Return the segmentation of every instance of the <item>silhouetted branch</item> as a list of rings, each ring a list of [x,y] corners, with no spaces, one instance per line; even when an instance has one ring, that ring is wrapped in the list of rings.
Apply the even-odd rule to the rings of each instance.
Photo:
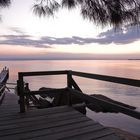
[[[139,24],[140,22],[140,0],[34,0],[35,2],[34,6],[33,7],[33,11],[36,15],[41,16],[53,16],[58,10],[63,8],[64,7],[70,9],[78,7],[81,12],[82,17],[89,20],[93,22],[97,25],[101,25],[103,26],[110,25],[115,27],[119,27],[121,26],[131,24],[129,25],[135,24]],[[10,0],[0,0],[0,7],[4,7],[9,6],[10,2]]]
[[[0,7],[5,7],[10,5],[11,1],[9,0],[0,0]]]
[[[131,24],[135,24],[139,23],[140,19],[140,1],[138,0],[56,0],[37,0],[41,3],[38,4],[33,7],[34,11],[34,13],[40,16],[53,15],[57,10],[62,8],[65,7],[69,9],[70,9],[74,8],[78,6],[80,8],[81,12],[81,14],[84,18],[94,22],[95,24],[104,26],[107,25],[113,25],[114,27],[118,27],[124,25]]]
[[[33,12],[40,17],[43,16],[53,16],[54,15],[54,11],[55,12],[59,9],[60,5],[57,1],[53,0],[39,0],[39,2],[33,6]]]
[[[77,0],[62,0],[62,3],[61,3],[63,7],[67,7],[68,9],[75,8],[75,7],[77,4]]]

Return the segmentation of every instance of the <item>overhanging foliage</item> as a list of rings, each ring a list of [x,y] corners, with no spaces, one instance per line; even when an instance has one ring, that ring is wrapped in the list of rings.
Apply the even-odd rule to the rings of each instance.
[[[96,25],[100,25],[104,26],[108,25],[112,25],[115,27],[117,27],[128,24],[138,24],[140,19],[140,1],[138,0],[36,0],[37,3],[34,5],[33,9],[34,13],[40,16],[52,16],[56,13],[55,12],[64,7],[70,9],[78,7],[84,19],[89,19],[89,20],[94,22]]]

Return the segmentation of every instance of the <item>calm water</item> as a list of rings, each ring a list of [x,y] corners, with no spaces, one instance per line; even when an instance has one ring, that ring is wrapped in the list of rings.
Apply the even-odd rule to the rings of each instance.
[[[38,71],[61,70],[72,70],[99,74],[124,77],[136,79],[140,79],[140,61],[124,60],[63,60],[59,61],[53,60],[41,60],[37,61],[0,61],[0,69],[1,69],[5,66],[9,67],[10,71],[10,77],[9,82],[16,82],[18,72],[29,71]],[[140,112],[140,88],[139,88],[123,85],[100,81],[94,80],[89,80],[84,78],[80,78],[74,77],[74,78],[84,92],[88,94],[102,94],[107,96],[113,99],[124,102],[137,107],[137,111],[138,109]],[[116,114],[108,113],[105,114],[101,113],[96,113],[89,110],[88,109],[87,114],[87,115],[95,120],[96,120],[105,125],[110,126],[116,127],[138,134],[140,134],[140,121],[137,120],[127,116],[120,113]],[[39,77],[28,78],[24,79],[25,81],[30,83],[30,85],[29,85],[31,89],[36,90],[43,86],[50,87],[66,87],[66,77],[64,76],[49,76],[43,77],[39,76]]]

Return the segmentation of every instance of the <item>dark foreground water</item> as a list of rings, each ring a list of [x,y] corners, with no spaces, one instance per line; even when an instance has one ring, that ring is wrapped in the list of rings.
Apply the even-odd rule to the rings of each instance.
[[[71,70],[101,74],[105,75],[118,76],[127,78],[140,79],[140,61],[133,60],[58,60],[60,61],[54,60],[40,60],[38,61],[0,61],[0,69],[1,69],[5,66],[9,67],[10,71],[10,77],[9,82],[16,82],[18,72],[29,71],[39,71],[60,70]],[[121,101],[130,105],[136,106],[138,111],[140,111],[140,88],[117,84],[106,82],[95,80],[91,80],[83,78],[79,78],[75,77],[74,78],[83,91],[84,92],[88,94],[102,94],[116,100]],[[131,117],[125,115],[120,113],[116,114],[110,113],[96,113],[92,111],[88,110],[87,111],[87,116],[107,126],[115,127],[119,128],[138,134],[140,134],[140,121]],[[30,83],[30,85],[29,85],[31,89],[36,90],[43,86],[50,87],[66,87],[66,77],[64,76],[47,76],[43,77],[39,76],[40,77],[26,78],[25,81]]]

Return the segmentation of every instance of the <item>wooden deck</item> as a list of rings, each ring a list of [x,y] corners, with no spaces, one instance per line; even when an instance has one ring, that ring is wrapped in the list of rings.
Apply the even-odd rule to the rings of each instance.
[[[67,106],[57,107],[46,109],[33,109],[28,111],[24,113],[19,113],[19,106],[17,102],[18,98],[15,94],[7,93],[6,92],[5,97],[3,104],[0,107],[0,139],[3,140],[17,140],[22,139],[43,140],[47,139],[48,140],[56,140],[60,139],[69,140],[89,140],[93,139],[102,140],[120,140],[122,139],[109,129],[90,119],[72,108]]]

